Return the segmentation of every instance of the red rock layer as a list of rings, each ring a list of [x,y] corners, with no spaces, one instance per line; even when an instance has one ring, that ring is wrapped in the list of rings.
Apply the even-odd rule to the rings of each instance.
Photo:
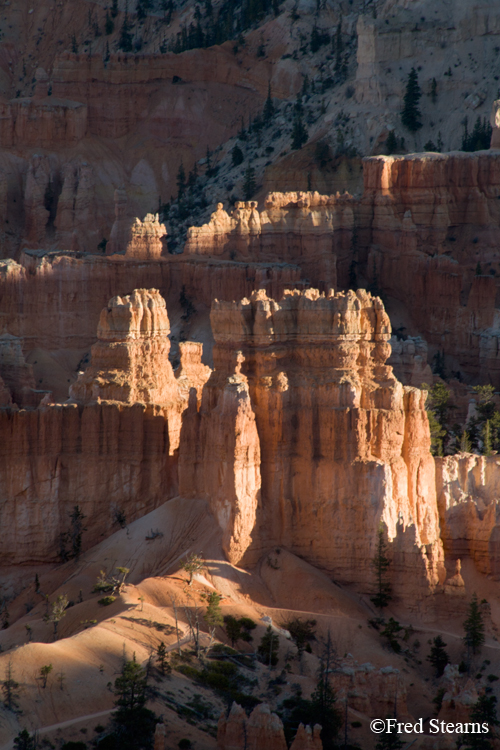
[[[207,225],[189,228],[184,253],[230,258],[241,260],[270,261],[300,263],[304,273],[316,284],[326,289],[337,284],[337,263],[344,267],[352,250],[353,230],[353,200],[350,195],[322,196],[317,193],[300,192],[296,193],[271,193],[266,197],[263,211],[259,212],[255,201],[237,202],[231,215],[227,214],[220,202]]]
[[[457,359],[463,376],[487,378],[489,372],[494,383],[500,386],[500,363],[498,357],[498,340],[500,333],[495,305],[500,267],[498,248],[500,241],[500,153],[492,150],[474,153],[422,154],[405,156],[373,157],[364,160],[364,194],[360,205],[359,226],[360,267],[364,267],[368,281],[376,284],[385,294],[403,303],[416,329],[431,346]]]
[[[113,258],[58,254],[47,255],[33,252],[22,255],[21,264],[10,260],[0,261],[0,320],[10,333],[21,338],[24,351],[38,347],[49,350],[64,349],[86,350],[95,342],[95,334],[101,311],[111,297],[130,294],[134,288],[158,288],[171,310],[179,309],[181,293],[194,302],[196,309],[209,309],[213,298],[230,300],[247,296],[256,288],[265,287],[271,295],[280,296],[284,289],[300,284],[300,271],[294,266],[251,263],[238,264],[216,260],[202,260],[170,256],[159,261],[128,260],[121,257]]]
[[[59,555],[60,535],[70,530],[70,514],[77,504],[86,516],[83,546],[88,548],[119,528],[116,518],[118,510],[124,512],[128,522],[140,517],[175,495],[177,490],[175,458],[170,455],[168,414],[165,408],[150,405],[102,404],[45,406],[35,410],[0,409],[0,562],[1,566],[56,561]]]
[[[436,458],[436,484],[443,543],[447,556],[451,559],[463,559],[467,557],[472,558],[480,571],[497,579],[500,578],[500,508],[498,502],[500,491],[500,468],[496,456],[487,457],[470,454],[460,454],[443,458]]]
[[[333,573],[337,579],[367,587],[371,575],[370,561],[374,554],[377,529],[382,521],[386,524],[395,560],[394,570],[407,577],[411,568],[415,593],[434,588],[444,577],[435,490],[434,464],[429,452],[429,432],[422,391],[399,384],[385,362],[389,354],[390,323],[381,302],[364,291],[322,295],[316,290],[288,292],[279,303],[260,291],[238,303],[214,302],[211,319],[215,343],[213,354],[215,368],[204,389],[200,413],[193,407],[184,421],[180,450],[180,493],[189,496],[207,495],[224,531],[224,549],[232,561],[254,562],[267,546],[279,544]],[[210,452],[204,447],[209,443],[216,448]],[[226,481],[235,490],[230,495]],[[232,443],[226,446],[229,431]]]

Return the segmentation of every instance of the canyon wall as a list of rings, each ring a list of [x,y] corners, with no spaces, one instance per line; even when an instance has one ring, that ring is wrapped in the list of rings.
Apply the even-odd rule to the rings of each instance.
[[[81,256],[77,254],[28,251],[21,256],[19,263],[9,260],[0,261],[0,325],[11,334],[21,338],[23,350],[28,351],[37,347],[49,350],[68,349],[87,350],[95,341],[100,312],[112,296],[130,294],[134,288],[157,288],[167,301],[168,309],[186,315],[189,301],[195,310],[209,309],[213,298],[229,300],[248,296],[254,289],[264,287],[274,296],[280,296],[285,288],[290,288],[301,282],[301,274],[298,268],[289,264],[239,263],[172,256],[156,261],[138,260],[119,257]]]
[[[386,296],[402,304],[414,330],[428,343],[431,357],[439,350],[444,353],[448,375],[452,370],[468,381],[474,378],[490,379],[496,385],[500,384],[497,341],[499,334],[496,304],[500,274],[500,256],[498,249],[500,238],[500,153],[494,150],[474,153],[430,154],[368,158],[364,160],[364,193],[359,208],[359,263],[368,284],[373,284]]]
[[[77,504],[86,516],[84,523],[86,530],[82,537],[83,548],[87,549],[120,528],[117,520],[121,512],[129,522],[147,513],[177,494],[176,462],[169,439],[168,411],[164,406],[115,403],[92,403],[82,407],[72,404],[42,406],[35,410],[0,409],[0,563],[2,567],[60,561],[61,535],[71,530],[70,514]]]
[[[257,211],[257,201],[237,202],[230,216],[219,203],[209,223],[200,227],[189,228],[184,253],[244,260],[284,262],[299,264],[305,277],[323,290],[337,285],[337,266],[347,273],[352,251],[354,216],[353,208],[354,202],[350,194],[326,196],[308,192],[271,193],[266,196],[263,211]]]
[[[488,457],[471,454],[459,454],[435,459],[438,503],[443,543],[447,557],[451,559],[471,558],[482,573],[492,576],[496,579],[500,578],[500,507],[498,501],[500,494],[500,461],[496,455]]]
[[[434,462],[429,452],[430,438],[422,391],[401,386],[385,363],[389,355],[390,324],[381,302],[364,291],[322,295],[316,290],[286,292],[279,304],[260,290],[238,303],[215,301],[210,315],[214,337],[214,371],[205,385],[199,413],[193,403],[184,418],[179,455],[180,495],[207,497],[224,532],[224,549],[232,563],[255,561],[270,545],[281,545],[331,573],[337,580],[366,588],[371,576],[370,561],[375,552],[377,529],[384,522],[394,558],[395,587],[401,579],[412,580],[416,596],[433,589],[445,578],[435,491]],[[227,424],[231,425],[231,445],[227,444]]]
[[[88,548],[119,528],[119,519],[130,521],[147,513],[177,494],[177,453],[182,412],[186,406],[191,389],[200,388],[211,371],[201,363],[201,345],[187,346],[183,352],[183,379],[177,383],[168,357],[170,328],[164,300],[156,290],[138,289],[126,298],[113,297],[101,313],[97,343],[93,346],[91,363],[70,390],[71,400],[64,404],[41,406],[37,409],[20,409],[14,405],[0,410],[0,566],[56,561],[61,558],[61,543],[71,530],[70,514],[78,504],[85,517],[84,548]]]

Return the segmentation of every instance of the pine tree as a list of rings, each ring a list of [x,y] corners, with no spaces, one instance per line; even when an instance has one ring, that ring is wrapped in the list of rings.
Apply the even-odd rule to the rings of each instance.
[[[168,661],[167,650],[165,643],[161,641],[157,649],[157,654],[156,659],[159,665],[160,672],[164,676],[171,673],[171,667]]]
[[[78,46],[75,34],[73,33],[71,40],[71,43],[72,51],[75,54],[79,53],[78,52]]]
[[[468,651],[474,655],[480,652],[485,640],[483,618],[479,602],[476,594],[474,593],[469,605],[468,616],[463,625],[465,632],[464,641]]]
[[[274,632],[271,626],[269,625],[266,630],[264,635],[257,650],[260,660],[266,665],[275,667],[278,662],[279,638]]]
[[[500,725],[497,716],[497,710],[496,708],[497,698],[494,696],[481,695],[472,707],[469,718],[472,723],[486,724],[488,728],[488,732],[484,734],[475,733],[467,734],[464,746],[464,750],[493,750],[492,740],[496,738],[496,733],[493,732],[494,728]]]
[[[15,750],[35,750],[37,744],[36,739],[36,735],[32,735],[25,729],[19,732],[13,743]]]
[[[42,680],[42,688],[45,689],[46,687],[49,674],[52,672],[53,668],[52,664],[48,664],[41,667],[40,672],[40,676]]]
[[[375,572],[376,580],[376,593],[371,599],[374,605],[381,609],[387,606],[392,599],[392,588],[386,576],[388,569],[390,565],[390,561],[386,555],[387,547],[384,536],[384,529],[382,525],[378,528],[377,537],[377,544],[376,553],[372,561],[372,566]]]
[[[112,18],[110,16],[108,12],[106,12],[105,25],[105,34],[108,36],[112,34],[114,30],[114,22]]]
[[[397,139],[393,130],[391,130],[388,135],[386,142],[386,146],[387,154],[390,155],[396,152],[397,148]]]
[[[178,200],[181,200],[184,194],[186,185],[186,178],[184,166],[182,160],[181,162],[178,171],[177,175],[176,180],[178,191]]]
[[[292,140],[291,147],[293,150],[297,150],[301,149],[304,144],[307,143],[308,137],[308,132],[306,127],[303,122],[300,113],[295,119],[293,128],[292,133]]]
[[[117,16],[118,12],[118,0],[112,0],[112,4],[111,13],[112,18],[114,18]]]
[[[239,166],[244,160],[244,156],[242,151],[236,143],[231,152],[232,161],[232,165],[235,166]]]
[[[143,0],[137,0],[136,12],[138,21],[141,21],[145,19],[147,14],[146,15],[146,10],[145,5]]]
[[[268,93],[263,112],[263,119],[266,124],[271,121],[275,111],[271,95],[271,85],[269,81],[268,88]]]
[[[483,455],[487,456],[491,456],[493,453],[492,446],[491,425],[490,420],[486,420],[483,429]]]
[[[83,527],[83,521],[86,517],[81,510],[77,504],[70,513],[71,527],[70,533],[72,549],[72,556],[78,561],[81,552],[82,540],[82,534],[87,529]]]
[[[210,641],[209,648],[210,648],[214,640],[216,628],[222,626],[224,621],[220,605],[221,596],[215,592],[211,592],[208,596],[207,601],[208,605],[204,617],[205,621],[209,627],[210,637]]]
[[[256,191],[255,170],[249,164],[245,172],[243,187],[244,196],[244,200],[246,201],[250,200]]]
[[[402,123],[410,132],[415,132],[422,127],[421,114],[418,104],[421,97],[421,90],[418,81],[418,76],[415,68],[412,68],[409,74],[404,99],[404,105],[401,117]]]
[[[120,34],[120,37],[118,45],[121,50],[125,52],[131,52],[133,48],[132,41],[132,36],[130,28],[130,24],[127,11],[125,11],[124,18]]]
[[[433,104],[437,101],[437,82],[435,78],[433,78],[431,84],[431,90],[430,94],[431,100]]]
[[[135,653],[132,661],[125,661],[121,674],[115,681],[114,691],[116,697],[115,704],[116,710],[113,715],[114,723],[117,728],[113,735],[119,741],[115,744],[123,750],[137,750],[152,746],[152,736],[155,728],[156,718],[153,712],[147,709],[145,705],[148,698],[147,672],[135,661]]]
[[[4,696],[4,704],[7,709],[13,711],[17,706],[18,695],[17,690],[19,687],[19,683],[15,682],[11,658],[9,659],[5,674],[5,679],[2,684],[2,688]]]
[[[446,644],[439,634],[438,636],[433,639],[433,644],[429,655],[427,658],[436,670],[436,677],[438,678],[442,676],[445,668],[449,661],[449,656],[445,650]]]

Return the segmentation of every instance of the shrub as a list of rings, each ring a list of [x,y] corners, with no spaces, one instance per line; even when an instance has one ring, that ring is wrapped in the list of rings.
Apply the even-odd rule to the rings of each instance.
[[[98,604],[102,606],[106,606],[110,605],[116,601],[116,597],[112,596],[107,596],[98,600]]]

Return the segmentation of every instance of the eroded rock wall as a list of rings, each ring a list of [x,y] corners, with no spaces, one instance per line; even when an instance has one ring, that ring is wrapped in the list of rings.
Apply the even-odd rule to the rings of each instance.
[[[209,223],[202,226],[189,229],[184,253],[237,259],[299,263],[305,275],[316,285],[326,289],[337,284],[337,264],[345,272],[349,264],[348,257],[352,251],[354,216],[353,210],[354,200],[349,194],[326,196],[311,192],[269,193],[264,202],[264,210],[258,211],[256,201],[237,202],[230,216],[219,203]]]
[[[478,569],[485,574],[500,578],[500,508],[498,500],[500,496],[500,462],[497,456],[487,457],[464,453],[435,459],[436,469],[437,494],[443,542],[447,557],[451,559],[461,559],[468,557],[474,560]]]
[[[82,542],[85,550],[120,528],[117,519],[118,510],[123,512],[128,522],[149,512],[176,494],[177,486],[175,457],[171,456],[167,408],[152,405],[114,403],[100,404],[94,403],[80,407],[76,405],[48,405],[34,410],[0,409],[0,565],[5,566],[57,561],[60,557],[60,535],[70,530],[70,514],[77,504],[86,516]]]
[[[448,357],[447,368],[459,371],[462,378],[472,379],[491,371],[493,381],[499,384],[498,341],[498,314],[495,309],[498,287],[500,226],[500,153],[495,150],[472,153],[456,152],[446,154],[414,154],[406,156],[379,156],[364,159],[364,193],[359,208],[359,226],[360,268],[366,275],[367,283],[373,283],[387,296],[403,304],[413,326],[429,345],[433,355],[438,348]]]
[[[251,498],[232,502],[233,516],[223,512],[214,498],[213,509],[225,531],[225,552],[235,563],[250,539],[243,561],[255,561],[266,547],[277,543],[331,572],[341,581],[367,586],[378,526],[384,521],[392,544],[397,575],[411,576],[417,593],[437,586],[444,574],[435,491],[434,463],[429,451],[430,439],[423,392],[400,385],[385,362],[389,354],[390,324],[381,302],[364,291],[323,295],[316,290],[288,292],[279,303],[260,291],[237,303],[214,301],[211,317],[214,339],[214,371],[205,387],[199,414],[193,412],[180,441],[180,493],[216,498],[227,471],[232,471],[231,481],[256,467],[258,456],[253,435],[257,435],[260,449],[260,494],[258,481],[253,484]],[[246,414],[236,433],[245,441],[242,458],[239,451],[203,453],[208,434],[212,445],[223,444],[225,437],[218,418],[231,392],[239,393],[239,414]],[[247,508],[245,542],[239,525],[244,516],[240,503]]]

